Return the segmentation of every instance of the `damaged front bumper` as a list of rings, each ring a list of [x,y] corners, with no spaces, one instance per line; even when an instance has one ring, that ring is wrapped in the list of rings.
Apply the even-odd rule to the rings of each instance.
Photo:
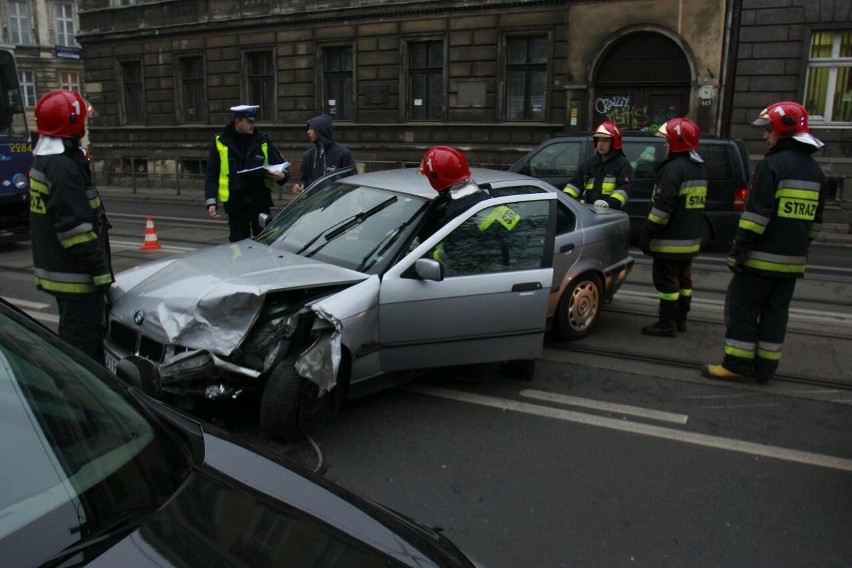
[[[157,372],[151,392],[211,400],[236,399],[247,390],[261,390],[270,371],[285,357],[295,354],[294,367],[300,376],[317,384],[321,394],[330,390],[335,386],[342,356],[341,339],[341,322],[318,307],[307,307],[281,323],[276,333],[278,337],[266,353],[261,369],[240,365],[206,349],[193,349],[182,352],[163,363],[156,364]],[[293,342],[293,336],[298,320],[306,316],[313,316],[307,341]],[[106,341],[105,348],[107,366],[114,372],[121,357],[113,345]]]

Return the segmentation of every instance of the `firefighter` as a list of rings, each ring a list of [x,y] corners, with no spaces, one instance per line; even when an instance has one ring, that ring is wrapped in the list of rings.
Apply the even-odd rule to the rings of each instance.
[[[702,373],[709,378],[742,382],[752,375],[759,384],[772,380],[778,365],[787,325],[789,307],[797,278],[803,277],[810,243],[820,232],[826,195],[826,176],[811,154],[824,145],[809,133],[807,110],[798,103],[785,101],[772,104],[759,114],[753,125],[764,128],[763,137],[769,147],[765,157],[757,164],[745,209],[739,222],[727,263],[734,274],[727,289],[725,307],[726,329],[723,363],[704,366]]]
[[[692,260],[700,250],[702,218],[707,192],[707,172],[702,158],[698,153],[700,130],[696,123],[686,118],[674,118],[661,125],[656,135],[665,138],[666,160],[662,163],[651,201],[651,208],[647,218],[645,230],[640,240],[640,246],[645,254],[653,257],[652,279],[659,296],[659,320],[642,328],[642,334],[654,336],[676,337],[678,331],[685,332],[687,328],[686,321],[692,298]]]
[[[35,109],[36,131],[39,137],[34,149],[31,175],[30,210],[33,263],[37,288],[55,296],[59,312],[59,336],[99,362],[103,362],[103,343],[105,312],[105,293],[114,280],[107,231],[110,226],[91,174],[86,154],[81,147],[81,140],[84,136],[89,107],[78,93],[67,90],[56,90],[45,94],[38,102]]]
[[[522,219],[514,210],[502,204],[482,211],[474,216],[475,223],[465,222],[450,233],[432,252],[432,257],[442,263],[450,275],[474,274],[507,269],[509,259],[509,248],[506,235],[515,229]],[[439,199],[447,200],[446,207],[438,223],[438,228],[445,225],[478,203],[491,198],[487,190],[479,187],[472,178],[466,157],[459,151],[449,146],[435,146],[425,152],[418,171],[427,177],[432,188],[440,194]],[[532,380],[535,370],[535,360],[512,360],[505,363],[504,370],[507,374],[526,380]],[[477,242],[475,247],[469,246],[472,241]]]
[[[599,125],[593,134],[593,141],[597,152],[581,166],[574,180],[566,185],[563,191],[576,199],[602,207],[621,209],[626,205],[629,196],[630,184],[633,178],[633,170],[622,149],[622,132],[613,122],[605,121]]]

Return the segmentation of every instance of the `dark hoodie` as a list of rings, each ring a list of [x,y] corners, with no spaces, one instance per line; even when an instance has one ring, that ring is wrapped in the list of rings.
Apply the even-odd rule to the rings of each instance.
[[[335,142],[333,136],[332,118],[324,113],[307,121],[308,128],[314,130],[322,144],[314,143],[304,154],[300,172],[300,182],[305,189],[317,179],[328,173],[344,167],[355,165],[351,152],[347,147]]]

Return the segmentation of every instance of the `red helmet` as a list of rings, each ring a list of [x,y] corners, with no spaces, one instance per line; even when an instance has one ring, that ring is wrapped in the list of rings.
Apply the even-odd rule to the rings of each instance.
[[[68,90],[55,90],[46,94],[39,99],[35,108],[36,132],[40,135],[69,138],[76,136],[82,137],[85,132],[86,120],[88,113],[88,106],[84,99],[77,92]]]
[[[622,133],[618,126],[609,121],[605,121],[596,128],[593,134],[593,138],[601,137],[606,138],[612,138],[612,150],[620,150],[622,147]]]
[[[675,118],[669,120],[661,125],[657,131],[656,135],[667,139],[670,151],[675,152],[683,152],[697,149],[699,145],[700,130],[697,124],[693,121],[687,118]]]
[[[808,121],[808,114],[805,108],[797,102],[784,101],[772,104],[759,113],[758,117],[753,121],[753,125],[761,127],[772,126],[772,130],[778,140],[791,138],[819,149],[824,145],[821,141],[812,136],[809,132]]]
[[[441,192],[471,177],[467,161],[464,155],[456,149],[446,146],[435,146],[426,151],[419,167],[419,172],[427,177],[434,190]]]

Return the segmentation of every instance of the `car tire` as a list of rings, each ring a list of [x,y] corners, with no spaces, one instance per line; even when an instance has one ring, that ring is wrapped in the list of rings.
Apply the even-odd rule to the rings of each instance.
[[[592,273],[585,273],[574,279],[570,286],[566,289],[561,298],[557,310],[557,323],[561,337],[566,340],[577,340],[587,336],[590,332],[597,320],[602,306],[602,285],[599,277]]]
[[[298,417],[300,393],[304,379],[296,373],[294,366],[295,357],[285,357],[275,366],[270,373],[264,390],[261,397],[259,422],[262,429],[273,437],[287,442],[301,439],[303,435],[298,426]]]

